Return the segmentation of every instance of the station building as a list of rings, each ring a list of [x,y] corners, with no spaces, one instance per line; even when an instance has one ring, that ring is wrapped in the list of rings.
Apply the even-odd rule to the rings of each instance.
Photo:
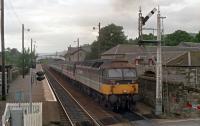
[[[85,45],[84,45],[78,48],[79,47],[68,47],[68,50],[64,57],[65,57],[67,63],[68,62],[77,62],[79,60],[80,61],[84,61],[87,54],[87,53],[91,52],[91,46],[87,44]]]

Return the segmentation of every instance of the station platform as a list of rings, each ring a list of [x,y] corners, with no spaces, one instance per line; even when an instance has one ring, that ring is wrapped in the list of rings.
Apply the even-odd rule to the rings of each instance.
[[[42,106],[43,125],[50,126],[54,126],[53,123],[58,122],[60,122],[60,107],[54,95],[46,78],[44,80],[40,82],[38,81],[33,84],[32,85],[32,101],[35,102],[42,102],[43,105]],[[29,102],[29,84],[31,83],[31,79],[30,75],[26,75],[25,78],[22,78],[21,74],[20,76],[18,76],[16,80],[13,81],[10,85],[9,92],[6,101],[2,101],[0,104],[0,114],[2,115],[5,108],[5,105],[7,101],[7,103],[20,102]],[[33,72],[36,72],[42,70],[42,69],[41,65],[37,65],[36,68],[37,69],[32,69]]]

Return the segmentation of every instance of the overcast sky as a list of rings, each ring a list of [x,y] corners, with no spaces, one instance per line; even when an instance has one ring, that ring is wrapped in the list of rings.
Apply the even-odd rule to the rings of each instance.
[[[21,51],[21,24],[24,23],[26,29],[30,28],[32,30],[29,32],[25,32],[26,39],[25,44],[26,47],[30,46],[30,38],[32,37],[37,43],[37,52],[42,53],[46,53],[66,50],[69,45],[76,46],[75,40],[79,37],[80,39],[80,45],[85,44],[92,43],[96,38],[98,31],[94,31],[92,28],[93,26],[97,26],[99,21],[104,26],[113,23],[124,27],[124,31],[128,38],[133,38],[137,37],[138,6],[142,4],[143,14],[144,16],[151,10],[158,5],[158,0],[5,0],[5,17],[6,47],[17,48]],[[160,0],[161,14],[167,17],[164,22],[165,28],[165,33],[170,33],[178,29],[185,30],[192,33],[197,33],[200,29],[200,0]],[[145,27],[156,27],[155,20],[157,16],[153,16],[149,21]]]

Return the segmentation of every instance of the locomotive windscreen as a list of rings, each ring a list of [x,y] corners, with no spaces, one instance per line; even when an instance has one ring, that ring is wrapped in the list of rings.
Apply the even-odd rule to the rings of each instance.
[[[122,70],[120,69],[109,69],[108,72],[108,77],[111,78],[119,78],[123,76],[122,74]]]
[[[129,78],[136,77],[136,73],[135,69],[108,69],[108,77],[111,78],[124,78],[122,79]]]

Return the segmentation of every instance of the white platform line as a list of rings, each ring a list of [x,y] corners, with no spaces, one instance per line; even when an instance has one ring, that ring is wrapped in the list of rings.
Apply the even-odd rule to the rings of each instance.
[[[45,80],[48,86],[53,97],[53,100],[46,100],[49,101],[57,101],[57,100],[53,91],[47,79],[46,75],[43,76],[45,76]],[[42,70],[43,72],[43,70],[40,64],[41,71]]]
[[[53,91],[52,90],[52,89],[47,79],[46,78],[47,78],[45,74],[44,76],[45,76],[45,81],[46,81],[51,93],[53,97],[53,100],[47,100],[50,101],[57,101],[57,100]]]

